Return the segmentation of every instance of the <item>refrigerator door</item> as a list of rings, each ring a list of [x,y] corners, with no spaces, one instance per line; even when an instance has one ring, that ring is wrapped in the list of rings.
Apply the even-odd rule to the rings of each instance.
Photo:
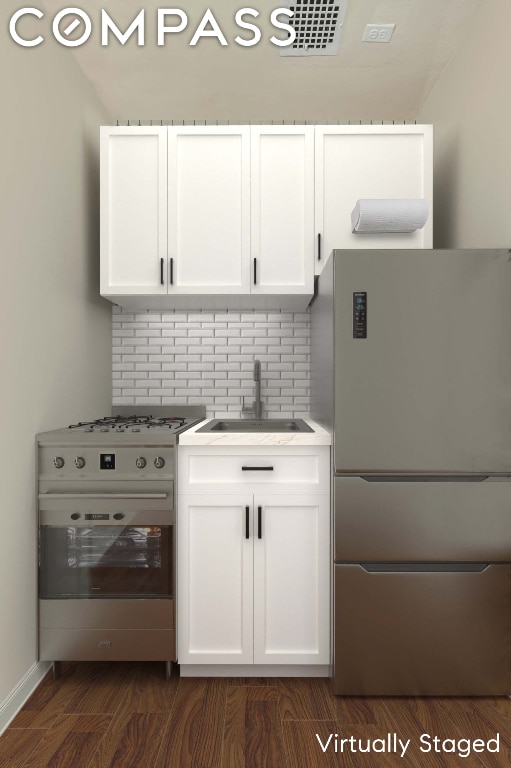
[[[511,630],[509,611],[511,604],[511,565],[482,563],[469,566],[459,565],[455,571],[444,568],[439,563],[435,570],[377,571],[355,564],[335,565],[334,693],[342,695],[371,696],[399,695],[411,696],[486,696],[509,695],[511,691],[511,666],[510,662]]]
[[[511,471],[511,358],[509,338],[511,329],[511,264],[509,251],[470,250],[462,251],[404,250],[393,251],[335,251],[334,345],[335,349],[335,471],[362,474],[366,472],[490,473]]]
[[[335,509],[334,558],[336,562],[507,562],[511,562],[511,482],[489,480],[472,482],[453,480],[422,482],[404,482],[397,480],[381,482],[355,477],[335,477],[334,486]]]

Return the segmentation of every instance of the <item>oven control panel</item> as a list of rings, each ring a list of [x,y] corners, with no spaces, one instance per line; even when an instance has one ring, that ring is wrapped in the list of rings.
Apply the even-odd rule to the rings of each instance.
[[[93,446],[61,446],[39,445],[39,475],[64,479],[80,478],[85,479],[166,479],[174,477],[174,448],[170,446],[117,446],[113,447]]]

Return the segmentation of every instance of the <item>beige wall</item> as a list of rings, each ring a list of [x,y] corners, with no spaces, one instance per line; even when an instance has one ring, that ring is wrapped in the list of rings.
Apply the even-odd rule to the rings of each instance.
[[[0,388],[1,418],[0,463],[1,492],[0,509],[0,706],[36,662],[36,537],[34,435],[38,431],[63,426],[79,418],[109,412],[111,397],[111,305],[99,298],[98,229],[98,125],[109,120],[69,51],[49,44],[33,50],[17,48],[8,38],[3,24],[0,33],[0,87],[1,109],[0,176],[1,310],[0,333],[1,365]]]
[[[511,158],[511,100],[509,96],[511,64],[511,49],[505,31],[511,29],[511,2],[507,0],[486,0],[472,22],[464,40],[417,116],[417,122],[434,123],[435,165],[435,247],[508,247],[511,243],[511,185],[510,180]]]

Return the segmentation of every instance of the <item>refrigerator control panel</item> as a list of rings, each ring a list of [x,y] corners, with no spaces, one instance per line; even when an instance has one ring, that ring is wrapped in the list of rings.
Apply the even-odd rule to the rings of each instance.
[[[363,339],[367,338],[367,292],[353,292],[353,339]]]

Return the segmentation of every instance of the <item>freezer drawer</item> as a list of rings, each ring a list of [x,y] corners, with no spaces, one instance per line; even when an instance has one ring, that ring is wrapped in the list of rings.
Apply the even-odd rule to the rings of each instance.
[[[369,572],[360,565],[335,565],[334,693],[341,695],[433,695],[458,696],[509,695],[511,691],[511,565],[489,565],[480,572]]]
[[[335,477],[335,562],[404,561],[458,561],[511,562],[511,482],[500,481],[460,482],[453,481],[423,482],[372,481],[357,477]]]

